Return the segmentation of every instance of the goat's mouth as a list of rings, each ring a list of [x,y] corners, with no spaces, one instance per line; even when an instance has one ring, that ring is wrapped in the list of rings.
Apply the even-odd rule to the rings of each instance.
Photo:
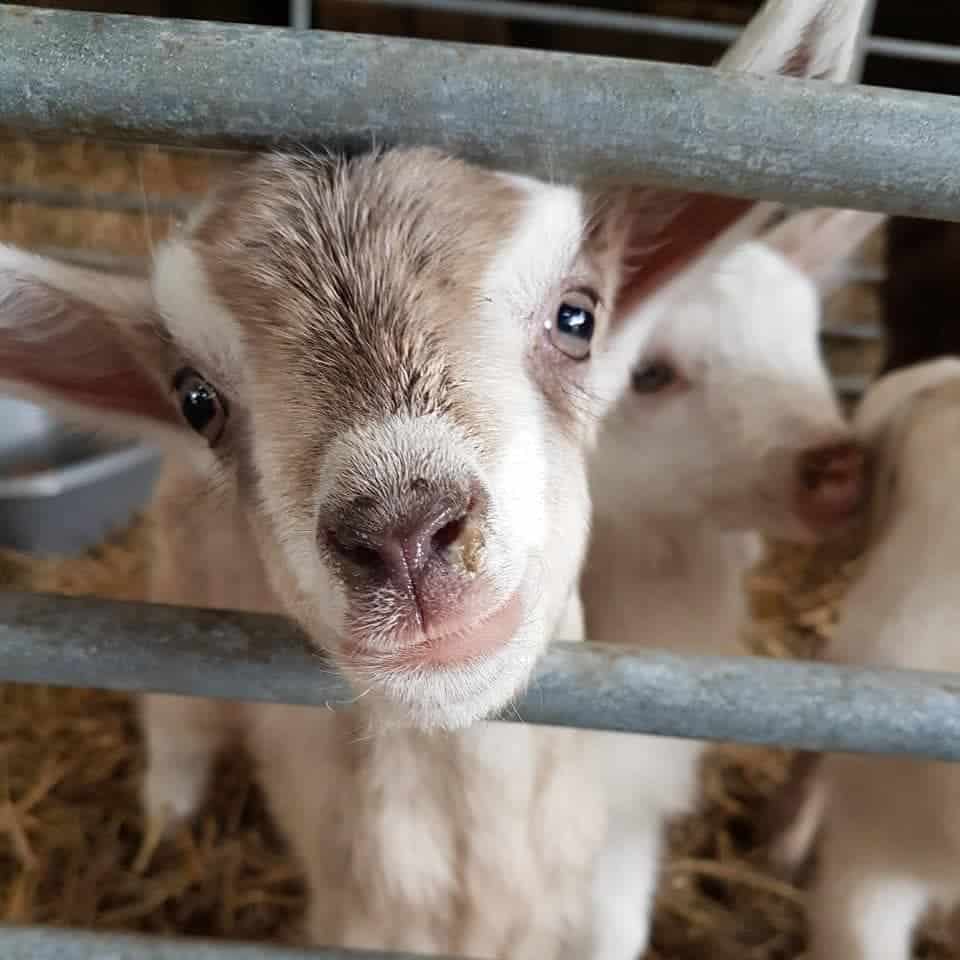
[[[512,641],[520,629],[524,613],[523,590],[519,588],[486,614],[465,621],[442,624],[431,630],[405,628],[389,637],[389,643],[371,644],[368,639],[354,635],[343,647],[342,652],[352,668],[371,673],[403,674],[452,670],[488,659],[498,653]]]

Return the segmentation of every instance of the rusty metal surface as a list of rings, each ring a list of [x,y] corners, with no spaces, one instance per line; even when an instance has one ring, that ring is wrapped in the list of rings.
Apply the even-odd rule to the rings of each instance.
[[[951,97],[792,80],[724,75],[700,68],[543,52],[346,34],[40,10],[2,5],[0,9],[0,123],[39,133],[114,135],[143,140],[240,147],[301,143],[357,147],[371,144],[433,144],[482,162],[568,180],[587,173],[758,198],[960,220],[960,183],[954,159],[960,154],[960,100]]]

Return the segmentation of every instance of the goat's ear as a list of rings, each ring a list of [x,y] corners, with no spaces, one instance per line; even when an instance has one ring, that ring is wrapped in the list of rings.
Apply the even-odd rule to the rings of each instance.
[[[720,70],[845,82],[855,79],[853,75],[859,64],[859,48],[866,32],[866,18],[873,5],[867,0],[768,0],[717,64]]]
[[[944,363],[945,358],[938,362],[921,365],[888,375],[887,381],[871,388],[873,395],[868,394],[855,416],[858,431],[871,450],[871,489],[867,534],[870,543],[876,543],[886,533],[898,499],[898,471],[904,456],[903,448],[905,440],[926,406],[948,404],[955,408],[960,404],[960,363]]]
[[[124,434],[183,435],[184,429],[170,391],[164,385],[165,363],[170,348],[154,324],[148,282],[69,266],[7,246],[0,246],[0,380],[4,390],[53,407],[70,420]]]
[[[886,217],[881,214],[847,210],[825,209],[812,209],[790,215],[762,236],[763,240],[810,277],[822,289],[841,279],[845,263],[874,231],[886,222]]]
[[[592,237],[603,234],[599,248],[620,258],[613,317],[614,329],[681,273],[685,279],[711,266],[735,245],[757,232],[779,205],[679,191],[626,186],[596,190]],[[847,80],[854,67],[868,0],[769,0],[718,64],[719,70],[823,79],[839,82]]]
[[[866,536],[868,544],[873,545],[880,541],[888,530],[890,521],[895,512],[898,495],[898,467],[901,447],[910,423],[916,400],[930,393],[933,388],[928,388],[910,396],[882,426],[874,430],[869,440],[871,470],[870,475],[870,500],[866,520]]]

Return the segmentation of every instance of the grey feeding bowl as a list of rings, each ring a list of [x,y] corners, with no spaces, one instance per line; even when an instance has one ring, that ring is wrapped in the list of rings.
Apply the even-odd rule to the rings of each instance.
[[[103,541],[110,533],[125,526],[151,496],[160,465],[160,453],[142,444],[111,440],[94,433],[81,433],[67,427],[41,407],[0,395],[0,546],[17,550],[51,554],[76,554]]]

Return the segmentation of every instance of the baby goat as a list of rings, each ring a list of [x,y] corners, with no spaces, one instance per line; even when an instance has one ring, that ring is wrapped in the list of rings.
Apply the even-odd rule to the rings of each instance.
[[[287,612],[333,659],[362,696],[343,713],[151,696],[143,700],[149,763],[144,798],[150,814],[190,815],[201,798],[214,750],[236,729],[253,745],[272,808],[307,867],[311,886],[310,934],[314,941],[528,960],[607,955],[580,949],[591,924],[583,892],[604,827],[603,796],[583,774],[581,733],[471,723],[506,705],[526,683],[544,646],[569,616],[587,540],[589,512],[587,461],[597,423],[626,386],[656,301],[673,297],[740,239],[766,204],[630,186],[563,187],[471,166],[429,150],[394,150],[353,159],[273,155],[246,165],[204,204],[183,230],[158,252],[150,281],[121,280],[62,265],[9,248],[0,249],[0,380],[81,418],[162,438],[172,451],[159,489],[154,601]],[[864,0],[770,0],[721,64],[726,69],[839,79],[847,75],[859,32]]]
[[[596,518],[582,584],[587,636],[595,642],[654,646],[677,651],[735,655],[746,616],[743,578],[760,553],[759,533],[805,540],[844,527],[861,503],[862,455],[851,444],[819,352],[819,296],[813,280],[852,251],[880,220],[876,215],[836,211],[812,211],[791,217],[766,237],[767,243],[747,243],[728,256],[696,293],[661,316],[634,367],[630,388],[603,425],[589,471]],[[590,751],[609,787],[608,834],[595,878],[595,914],[612,913],[599,936],[620,937],[616,922],[631,922],[635,941],[645,944],[664,820],[693,808],[701,742],[663,738],[598,736]]]
[[[869,390],[855,419],[859,430],[875,449],[874,490],[868,550],[863,571],[848,593],[829,658],[847,664],[951,672],[960,671],[960,657],[954,641],[960,612],[956,583],[960,562],[960,505],[955,494],[960,478],[960,359],[946,358],[886,375]],[[950,907],[959,901],[960,823],[955,805],[960,794],[960,768],[953,764],[851,754],[825,755],[816,774],[816,812],[821,816],[816,883],[811,902],[811,958],[824,960],[909,960],[913,930],[922,913],[934,901]]]

